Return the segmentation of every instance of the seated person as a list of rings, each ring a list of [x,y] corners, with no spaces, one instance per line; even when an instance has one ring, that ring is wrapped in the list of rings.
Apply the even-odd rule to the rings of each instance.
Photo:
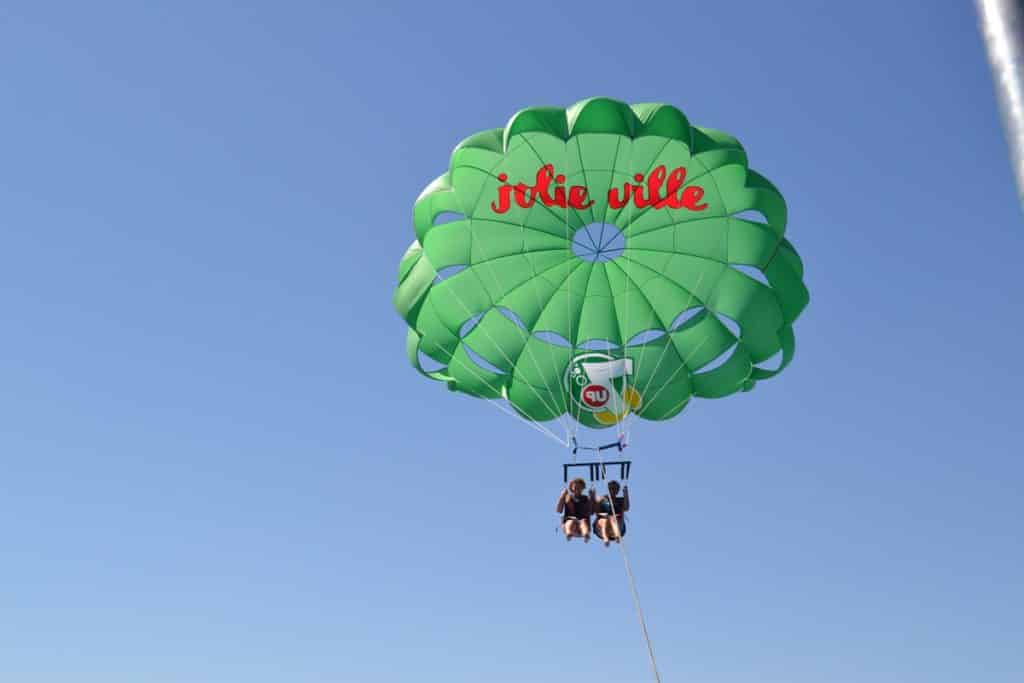
[[[594,530],[607,547],[612,539],[619,543],[626,532],[623,514],[629,510],[630,504],[629,500],[628,485],[622,489],[624,495],[619,497],[620,486],[618,482],[613,480],[608,482],[608,489],[609,495],[602,496],[596,502],[595,510],[597,515],[594,526]]]
[[[563,514],[562,528],[568,542],[574,536],[581,536],[585,542],[589,542],[590,534],[590,518],[593,508],[595,492],[592,488],[589,497],[583,494],[586,484],[582,477],[573,480],[559,496],[556,508],[556,512]]]

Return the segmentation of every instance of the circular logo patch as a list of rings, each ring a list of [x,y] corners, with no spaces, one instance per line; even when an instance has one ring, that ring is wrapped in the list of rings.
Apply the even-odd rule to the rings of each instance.
[[[583,402],[591,408],[603,408],[608,402],[610,398],[610,392],[605,388],[595,384],[589,384],[583,388],[581,393]]]

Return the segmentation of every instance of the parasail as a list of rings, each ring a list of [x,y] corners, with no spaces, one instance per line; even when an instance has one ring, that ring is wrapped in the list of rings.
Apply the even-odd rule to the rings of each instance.
[[[667,104],[630,104],[594,97],[567,108],[535,107],[516,112],[506,126],[470,135],[455,148],[447,171],[425,188],[413,207],[414,240],[401,260],[393,304],[407,324],[407,356],[417,371],[459,393],[506,402],[517,415],[536,425],[556,420],[597,429],[622,426],[627,419],[666,420],[680,414],[693,398],[719,398],[749,389],[784,370],[794,356],[794,322],[808,302],[801,259],[785,235],[787,211],[783,196],[768,179],[748,167],[747,153],[735,138],[720,131],[694,126],[680,110]]]

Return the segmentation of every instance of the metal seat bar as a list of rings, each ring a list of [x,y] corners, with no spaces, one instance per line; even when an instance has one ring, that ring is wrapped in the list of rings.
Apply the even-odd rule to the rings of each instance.
[[[607,461],[603,462],[569,463],[563,464],[563,481],[568,483],[568,474],[570,468],[579,467],[588,467],[589,481],[597,481],[607,479],[607,467],[618,465],[620,470],[619,478],[623,480],[628,480],[631,466],[631,461]]]

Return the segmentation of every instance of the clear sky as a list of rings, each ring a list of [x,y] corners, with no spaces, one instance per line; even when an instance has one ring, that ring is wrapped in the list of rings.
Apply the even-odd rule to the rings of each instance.
[[[620,552],[558,538],[553,507],[561,482],[559,447],[489,406],[419,377],[404,360],[404,325],[390,306],[398,261],[412,237],[411,204],[463,136],[503,124],[525,105],[566,105],[593,95],[676,104],[697,124],[730,131],[789,200],[789,236],[803,256],[812,302],[796,326],[797,356],[781,377],[723,401],[695,401],[680,418],[634,429],[631,526],[627,542],[663,680],[711,683],[1007,683],[1024,679],[1024,566],[1021,361],[1024,232],[972,5],[964,2],[794,2],[514,3],[5,3],[0,22],[0,651],[0,680],[21,683],[559,682],[600,676],[621,682],[650,679]]]

